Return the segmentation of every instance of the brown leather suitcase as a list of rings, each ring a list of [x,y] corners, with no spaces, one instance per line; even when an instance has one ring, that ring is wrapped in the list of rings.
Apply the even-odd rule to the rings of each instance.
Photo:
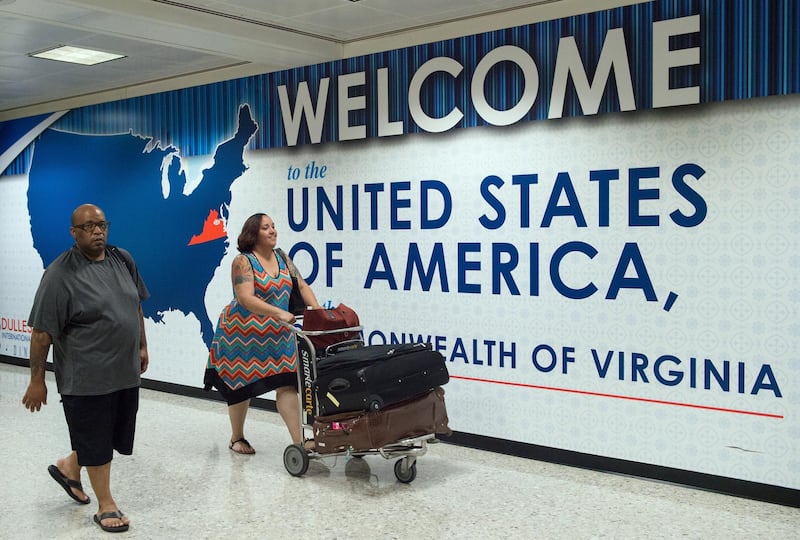
[[[403,440],[436,433],[449,434],[448,419],[444,399],[444,389],[438,387],[421,397],[398,403],[380,410],[356,413],[342,413],[334,415],[317,417],[313,425],[316,451],[322,454],[374,450],[385,447]]]

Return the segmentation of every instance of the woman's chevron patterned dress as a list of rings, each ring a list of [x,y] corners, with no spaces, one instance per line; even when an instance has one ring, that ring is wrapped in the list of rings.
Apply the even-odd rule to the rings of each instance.
[[[235,298],[220,315],[210,351],[204,381],[207,391],[213,386],[220,392],[230,406],[282,386],[297,386],[296,367],[296,341],[290,329],[280,324],[276,319],[252,313],[239,304]],[[246,254],[253,268],[255,294],[261,299],[282,309],[287,309],[292,285],[292,281],[285,262],[279,257],[279,273],[277,278],[269,277],[253,254]]]

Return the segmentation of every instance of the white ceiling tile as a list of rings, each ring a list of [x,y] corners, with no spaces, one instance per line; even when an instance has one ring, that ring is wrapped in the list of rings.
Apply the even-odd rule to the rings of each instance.
[[[102,90],[120,88],[119,95],[134,95],[137,87],[148,88],[157,81],[161,82],[203,72],[206,80],[213,71],[250,63],[254,68],[285,69],[339,59],[359,40],[457,20],[450,28],[475,28],[475,22],[465,18],[543,2],[550,13],[563,2],[566,9],[574,10],[575,0],[365,0],[357,2],[338,0],[19,0],[0,5],[0,120],[57,110],[58,103],[47,103],[96,93],[98,101],[111,99]],[[26,54],[62,43],[89,47],[127,55],[125,59],[97,66],[88,71],[66,64],[30,58]],[[604,0],[604,9],[629,4],[632,0]],[[585,2],[587,11],[597,8],[593,2]]]
[[[348,5],[311,13],[289,19],[299,25],[309,24],[318,27],[326,28],[330,31],[370,35],[372,33],[369,29],[378,26],[386,27],[387,23],[396,28],[401,28],[406,24],[412,23],[413,19],[407,16],[389,13],[354,3],[348,3]]]
[[[213,9],[268,21],[294,17],[338,7],[352,2],[345,0],[238,0],[223,2],[215,2]],[[190,4],[196,4],[196,1],[184,2]]]

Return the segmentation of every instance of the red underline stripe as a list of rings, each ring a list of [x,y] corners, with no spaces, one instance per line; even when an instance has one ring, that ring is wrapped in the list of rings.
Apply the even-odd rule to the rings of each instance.
[[[716,407],[694,404],[651,399],[636,397],[603,393],[545,386],[494,380],[462,376],[450,375],[450,378],[478,382],[545,390],[586,395],[609,398],[635,401],[659,404],[692,408],[756,416],[779,419],[784,419],[783,415]]]

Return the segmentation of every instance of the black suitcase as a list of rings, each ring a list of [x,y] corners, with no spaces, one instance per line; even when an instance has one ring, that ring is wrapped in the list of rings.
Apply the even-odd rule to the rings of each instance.
[[[450,381],[444,357],[438,352],[432,350],[429,344],[419,343],[380,345],[368,346],[338,353],[320,360],[317,366],[317,376],[312,386],[319,403],[318,417],[346,412],[368,410],[378,411],[385,406],[421,395]]]

